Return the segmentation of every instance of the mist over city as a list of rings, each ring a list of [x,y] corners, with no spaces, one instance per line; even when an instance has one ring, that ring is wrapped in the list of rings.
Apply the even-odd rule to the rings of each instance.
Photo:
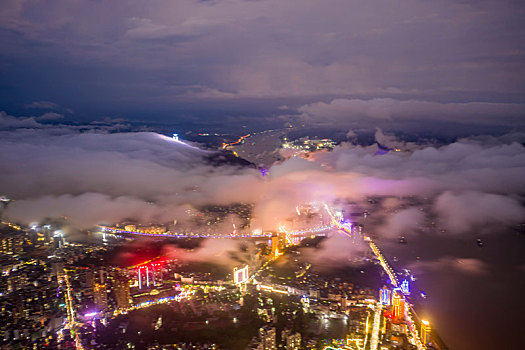
[[[525,308],[520,301],[525,277],[525,32],[525,5],[515,1],[443,2],[319,1],[132,1],[7,1],[0,5],[0,277],[0,349],[315,349],[330,350],[517,349],[525,346],[521,318]]]

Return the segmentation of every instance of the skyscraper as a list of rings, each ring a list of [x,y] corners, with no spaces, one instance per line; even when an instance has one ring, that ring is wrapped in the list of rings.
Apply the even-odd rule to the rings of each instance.
[[[108,305],[107,294],[107,288],[105,284],[95,283],[94,286],[93,290],[94,300],[95,305],[101,310],[102,310],[106,309]]]
[[[299,333],[292,333],[290,330],[286,329],[282,331],[281,336],[281,340],[286,344],[285,348],[288,350],[299,350],[301,347],[301,334]]]
[[[24,237],[19,234],[10,234],[0,238],[0,253],[14,255],[21,254],[23,251]]]
[[[389,290],[387,286],[384,286],[380,289],[379,294],[381,304],[386,305],[390,305],[391,303],[391,293],[390,288]]]
[[[397,290],[395,290],[393,294],[392,300],[393,308],[393,316],[398,319],[404,319],[405,303],[403,295]]]
[[[271,255],[274,257],[278,255],[279,253],[279,237],[277,236],[272,236],[271,239]]]
[[[130,288],[128,280],[123,276],[118,275],[114,280],[113,290],[114,292],[116,302],[118,308],[125,308],[129,307],[130,303],[129,304],[130,296]]]
[[[423,320],[421,322],[421,332],[420,336],[422,343],[426,345],[429,341],[430,339],[431,327],[429,321]]]
[[[259,329],[259,332],[261,340],[261,349],[266,350],[273,350],[277,349],[276,344],[276,332],[275,328],[265,327]]]

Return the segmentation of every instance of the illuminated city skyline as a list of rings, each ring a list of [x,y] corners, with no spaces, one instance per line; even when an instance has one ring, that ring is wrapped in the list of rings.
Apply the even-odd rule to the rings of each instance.
[[[4,0],[0,4],[0,313],[0,349],[98,349],[361,350],[525,349],[520,327],[524,309],[520,304],[525,266],[525,30],[525,3],[514,1],[458,1],[258,0],[156,0],[151,2],[35,1]]]

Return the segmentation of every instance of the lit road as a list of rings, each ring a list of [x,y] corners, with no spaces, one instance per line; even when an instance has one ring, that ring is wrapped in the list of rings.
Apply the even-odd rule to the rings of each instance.
[[[81,343],[78,333],[76,332],[76,328],[75,311],[73,303],[73,299],[71,295],[71,288],[66,270],[63,270],[63,279],[65,283],[66,287],[65,299],[68,318],[68,323],[65,328],[69,328],[74,333],[75,341],[75,348],[78,350],[83,350],[84,348]]]
[[[378,302],[375,307],[374,314],[374,318],[373,322],[372,333],[370,343],[370,350],[377,350],[379,342],[379,337],[381,318],[382,309],[382,305]]]
[[[237,145],[235,144],[240,144],[242,142],[247,138],[251,136],[251,134],[247,134],[243,136],[242,136],[237,140],[231,143],[225,144],[222,145],[222,148],[225,149],[230,146]]]
[[[369,245],[372,250],[380,262],[380,263],[382,267],[389,277],[392,285],[395,287],[399,287],[399,283],[393,269],[390,266],[377,246],[369,237],[365,237],[365,238],[369,243]]]

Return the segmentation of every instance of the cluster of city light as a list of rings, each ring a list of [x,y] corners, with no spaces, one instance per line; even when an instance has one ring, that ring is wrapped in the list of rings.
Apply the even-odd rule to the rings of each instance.
[[[145,301],[139,304],[134,305],[127,308],[121,309],[117,309],[114,311],[114,315],[125,314],[133,310],[145,308],[155,305],[163,304],[190,298],[194,293],[194,291],[182,291],[181,293],[175,296],[164,297],[154,300]]]
[[[181,293],[175,296],[164,297],[154,300],[145,301],[135,305],[125,308],[118,309],[114,311],[114,315],[122,314],[126,314],[130,311],[138,309],[145,308],[155,305],[167,303],[175,301],[180,301],[184,299],[188,299],[195,294],[196,287],[192,285],[185,285],[180,287]],[[210,289],[216,291],[222,291],[226,288],[223,286],[198,285],[199,288],[203,288],[206,293]]]
[[[199,234],[177,233],[148,233],[137,231],[130,231],[113,227],[99,225],[102,231],[106,231],[126,234],[146,236],[152,237],[175,238],[221,238],[225,239],[234,238],[266,237],[271,237],[272,234],[270,232],[258,233],[255,231],[251,234],[248,233],[244,234],[236,234],[232,233],[226,234]]]
[[[332,220],[332,224],[288,233],[284,227],[280,227],[280,231],[285,233],[287,241],[291,244],[301,235],[321,232],[336,227],[348,236],[352,236],[352,229],[351,224],[342,223],[342,213],[334,214],[327,204],[323,204]],[[103,231],[143,235],[146,236],[184,238],[192,237],[207,238],[261,237],[270,237],[272,233],[255,230],[250,234],[240,235],[217,235],[205,234],[197,235],[162,233],[147,233],[135,231],[128,231],[113,227],[100,226]],[[430,329],[430,323],[425,320],[421,320],[421,337],[419,336],[413,316],[414,312],[411,306],[405,301],[405,312],[406,322],[411,334],[411,340],[419,350],[425,349],[425,340],[429,338],[426,329]],[[393,269],[388,263],[376,244],[368,237],[364,237],[390,279],[392,285],[403,293],[402,298],[409,294],[409,284],[405,279],[400,285]],[[65,270],[60,281],[66,285],[65,297],[67,313],[67,322],[64,328],[71,329],[75,337],[75,348],[84,349],[75,330],[76,323],[72,297],[67,274]],[[183,289],[180,294],[140,303],[125,309],[115,310],[114,314],[122,314],[134,310],[185,299],[191,297],[196,291]],[[378,303],[376,307],[371,340],[370,349],[377,349],[378,342],[379,318],[382,306]],[[272,286],[259,284],[258,287],[264,291],[289,294],[290,290],[285,290]],[[247,266],[245,272],[242,268],[238,272],[242,274],[241,283],[245,283],[254,276],[248,278]],[[21,229],[18,225],[2,221],[2,223],[14,228]],[[58,230],[53,233],[56,238],[64,235],[62,231]],[[83,315],[87,317],[95,316],[97,312],[93,312]],[[325,349],[344,349],[327,346]],[[368,317],[366,326],[368,331]]]
[[[405,306],[407,310],[405,314],[407,321],[408,327],[412,336],[412,340],[415,344],[418,350],[423,350],[426,348],[421,340],[415,327],[415,323],[412,316],[413,310],[411,306],[406,302],[405,295],[409,294],[408,281],[404,280],[401,286],[400,286],[394,271],[385,258],[377,246],[370,237],[365,236],[364,240],[369,242],[370,247],[379,261],[383,269],[389,277],[392,285],[402,291],[402,297],[405,301]],[[325,202],[324,206],[331,218],[334,224],[339,230],[344,232],[346,235],[351,236],[351,230],[349,233],[347,228],[332,212],[328,205]]]
[[[113,233],[137,235],[152,237],[175,238],[220,238],[224,239],[235,238],[272,237],[272,232],[263,232],[257,229],[251,233],[241,234],[198,234],[176,233],[148,233],[137,231],[130,231],[114,227],[99,225],[99,226],[103,232],[107,231]],[[288,232],[287,233],[291,240],[295,240],[299,236],[316,233],[328,230],[334,227],[333,225],[326,225],[303,230]]]
[[[330,207],[325,203],[323,204],[331,219],[331,225],[321,226],[299,231],[289,232],[283,227],[278,228],[281,232],[285,233],[287,242],[292,245],[300,236],[308,234],[317,233],[331,229],[335,227],[348,236],[352,238],[352,224],[342,222],[342,213],[339,212],[334,214]],[[259,230],[254,230],[251,234],[237,235],[219,235],[203,234],[197,235],[162,233],[158,234],[152,233],[146,233],[134,231],[127,231],[112,227],[101,226],[103,230],[116,232],[142,235],[146,236],[183,238],[194,237],[204,238],[265,237],[271,237],[272,233]],[[409,287],[406,279],[400,286],[394,271],[375,243],[368,237],[364,237],[390,279],[391,284],[402,292],[402,298],[409,294]],[[419,350],[426,349],[421,340],[415,327],[415,323],[412,316],[413,312],[412,307],[405,301],[405,305],[406,309],[405,316],[411,335],[411,340]],[[376,350],[378,345],[379,318],[381,313],[382,306],[378,303],[376,306],[372,336],[370,340],[370,348]],[[175,300],[180,300],[186,296],[181,295],[173,297],[168,297],[160,299],[156,301],[148,301],[131,307],[125,310],[119,310],[120,313],[139,308],[148,307],[152,305],[169,302]],[[290,291],[268,285],[259,284],[258,286],[261,290],[285,294],[289,294]],[[327,346],[325,349],[342,349]],[[368,341],[368,333],[365,339],[365,345]],[[423,321],[422,324],[428,326],[427,321]],[[368,331],[368,317],[366,325]],[[242,280],[246,281],[243,274]],[[255,275],[249,278],[251,280]]]
[[[4,221],[2,219],[1,223],[4,225],[8,226],[17,230],[21,230],[22,228],[22,227],[16,224],[10,222]]]
[[[270,292],[274,292],[282,294],[289,294],[288,290],[284,290],[276,288],[275,287],[261,284],[259,284],[258,287],[259,288],[264,291]]]
[[[364,339],[358,338],[347,338],[345,339],[330,339],[329,341],[325,341],[325,344],[330,343],[324,347],[323,350],[364,350],[366,343]]]

